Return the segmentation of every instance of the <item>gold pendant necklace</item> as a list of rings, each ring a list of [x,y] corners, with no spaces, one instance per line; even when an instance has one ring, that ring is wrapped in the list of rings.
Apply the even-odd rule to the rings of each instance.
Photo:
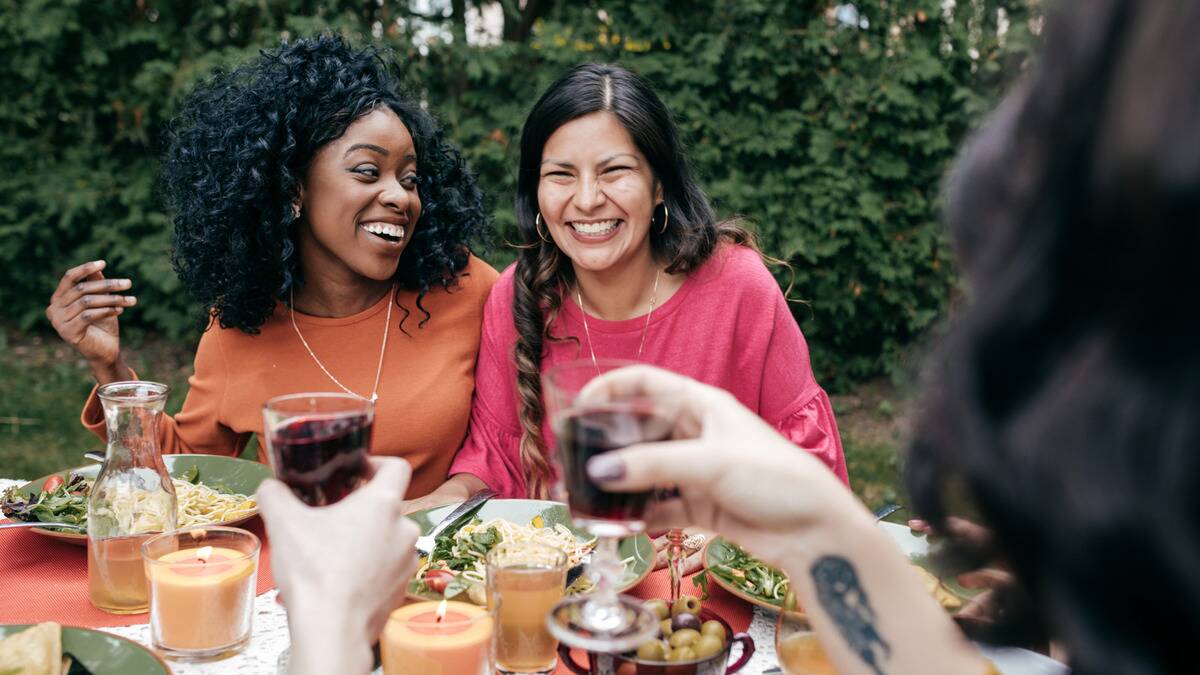
[[[294,291],[289,288],[289,311],[292,325],[298,337],[310,356],[328,378],[348,394],[362,398],[366,398],[351,390],[343,384],[323,365],[309,345],[300,331],[294,317]],[[387,313],[375,380],[369,400],[373,403],[378,400],[378,385],[380,380],[392,314],[392,306],[394,302],[390,297],[395,290],[394,286],[389,291],[389,296]]]
[[[658,284],[660,276],[660,270],[656,270],[656,274],[650,300],[650,306],[646,316],[638,349],[635,360],[640,362],[651,317],[656,305]],[[592,362],[599,375],[600,371],[590,336],[590,332],[587,320],[587,312],[582,297],[580,287],[577,280],[577,300],[581,310],[583,324]]]

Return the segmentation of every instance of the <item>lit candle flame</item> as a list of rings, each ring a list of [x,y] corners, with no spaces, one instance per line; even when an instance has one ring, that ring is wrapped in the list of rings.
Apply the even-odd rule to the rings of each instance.
[[[205,546],[196,550],[196,556],[202,563],[206,563],[211,556],[213,552],[213,547],[209,546]]]
[[[445,617],[447,609],[447,602],[444,598],[440,603],[436,611],[436,621],[440,623]]]

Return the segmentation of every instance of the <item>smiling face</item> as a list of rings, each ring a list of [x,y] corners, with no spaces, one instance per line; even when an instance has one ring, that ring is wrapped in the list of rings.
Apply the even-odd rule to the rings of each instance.
[[[661,190],[647,160],[617,118],[609,112],[597,112],[574,119],[555,130],[544,145],[537,194],[540,213],[555,243],[572,261],[576,269],[599,273],[622,269],[631,264],[653,264],[649,238],[649,230],[656,205],[662,201]]]
[[[302,219],[298,232],[298,247],[305,278],[313,282],[328,279],[350,285],[389,282],[396,272],[401,255],[410,240],[421,213],[421,202],[417,191],[416,154],[413,140],[407,128],[392,110],[382,106],[351,123],[343,135],[319,150],[313,160],[302,189]]]

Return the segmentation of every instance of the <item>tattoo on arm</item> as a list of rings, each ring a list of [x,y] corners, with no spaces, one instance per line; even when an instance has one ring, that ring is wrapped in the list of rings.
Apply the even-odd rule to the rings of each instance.
[[[820,604],[837,626],[842,637],[853,651],[878,675],[885,675],[880,662],[890,654],[890,647],[876,629],[876,615],[851,563],[843,557],[826,555],[818,559],[811,568],[810,573],[814,581]]]

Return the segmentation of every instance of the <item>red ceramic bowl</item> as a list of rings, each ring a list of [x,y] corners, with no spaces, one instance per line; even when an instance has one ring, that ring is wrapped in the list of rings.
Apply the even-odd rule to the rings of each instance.
[[[729,675],[737,672],[749,662],[755,650],[753,639],[746,633],[733,634],[731,627],[724,619],[704,607],[699,615],[702,621],[716,620],[724,626],[727,635],[732,635],[722,651],[708,658],[679,662],[662,662],[641,660],[630,654],[619,656],[604,654],[588,653],[588,666],[584,667],[574,661],[567,646],[560,644],[558,651],[561,662],[577,675],[598,675],[602,673],[614,673],[618,675]],[[732,646],[737,643],[742,644],[742,652],[735,663],[728,665]]]

